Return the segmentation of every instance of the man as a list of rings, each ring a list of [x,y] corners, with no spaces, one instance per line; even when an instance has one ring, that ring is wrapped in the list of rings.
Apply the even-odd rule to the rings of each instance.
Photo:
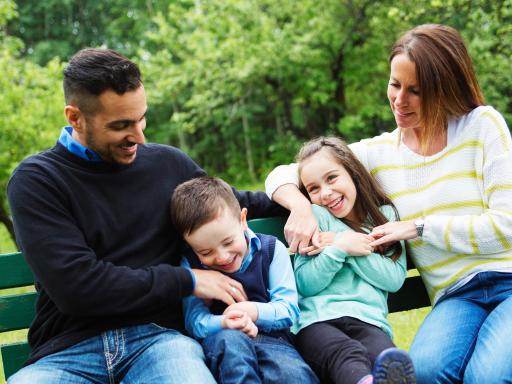
[[[234,280],[215,271],[187,270],[179,266],[182,244],[168,216],[169,197],[178,184],[206,173],[186,155],[174,147],[144,143],[146,98],[138,67],[114,51],[103,49],[84,49],[73,56],[64,72],[65,115],[69,123],[54,147],[23,161],[14,172],[8,185],[8,195],[19,245],[34,273],[39,294],[35,319],[29,331],[29,342],[33,350],[25,367],[9,379],[9,383],[87,383],[91,382],[156,383],[209,383],[214,381],[205,364],[201,347],[192,339],[182,335],[181,299],[191,294],[206,299],[219,299],[229,304],[246,299],[242,286]],[[246,206],[257,216],[284,213],[261,193],[235,192],[242,206]]]

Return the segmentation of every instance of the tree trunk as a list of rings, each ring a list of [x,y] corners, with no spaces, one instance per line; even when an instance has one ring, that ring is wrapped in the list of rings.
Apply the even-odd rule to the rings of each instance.
[[[10,236],[14,243],[15,245],[16,243],[16,238],[15,236],[13,224],[11,219],[9,215],[8,215],[3,203],[0,203],[0,223],[4,224]]]
[[[247,162],[250,176],[252,183],[255,184],[256,182],[256,178],[253,159],[251,143],[249,134],[250,130],[248,119],[246,111],[242,107],[242,120],[245,146]]]

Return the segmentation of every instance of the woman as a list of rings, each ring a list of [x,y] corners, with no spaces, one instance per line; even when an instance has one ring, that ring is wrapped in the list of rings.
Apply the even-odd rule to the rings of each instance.
[[[408,241],[413,259],[425,283],[433,305],[432,311],[421,326],[410,349],[419,383],[503,383],[512,381],[512,316],[512,142],[508,128],[502,116],[491,107],[485,105],[468,53],[458,32],[452,28],[440,25],[421,25],[405,33],[393,46],[390,56],[390,79],[388,87],[388,98],[398,127],[395,131],[353,144],[351,148],[380,184],[398,209],[402,221],[387,223],[375,228],[372,233],[376,247],[402,240]],[[316,229],[306,199],[293,184],[297,184],[296,166],[290,165],[277,167],[267,178],[267,194],[292,211],[286,231],[292,250],[299,249],[307,253],[318,245]],[[313,246],[307,246],[313,232]]]

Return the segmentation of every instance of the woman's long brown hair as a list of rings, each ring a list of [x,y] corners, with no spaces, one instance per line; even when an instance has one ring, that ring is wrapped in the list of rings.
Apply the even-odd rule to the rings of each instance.
[[[455,29],[448,26],[435,24],[418,25],[404,34],[396,41],[391,50],[389,58],[390,64],[394,57],[400,54],[405,54],[411,61],[415,63],[417,84],[419,89],[420,105],[420,123],[423,128],[420,145],[421,152],[426,154],[435,137],[440,137],[446,134],[449,118],[461,116],[468,113],[475,108],[484,104],[484,98],[480,88],[473,68],[471,59],[460,35]]]
[[[375,227],[386,223],[389,221],[379,208],[383,205],[390,205],[394,211],[398,221],[399,215],[393,203],[385,194],[381,187],[356,157],[344,141],[336,137],[319,137],[304,144],[298,154],[296,160],[299,165],[299,176],[302,169],[302,165],[305,160],[317,153],[321,151],[327,151],[338,164],[345,168],[352,179],[356,189],[357,194],[355,203],[353,208],[356,214],[355,216],[361,219],[361,222],[354,222],[344,219],[340,219],[355,231],[362,233],[366,233],[363,228],[370,230]],[[403,251],[400,242],[397,242],[386,251],[385,255],[390,257],[394,260],[398,259]],[[301,180],[300,185],[301,191],[309,198]]]

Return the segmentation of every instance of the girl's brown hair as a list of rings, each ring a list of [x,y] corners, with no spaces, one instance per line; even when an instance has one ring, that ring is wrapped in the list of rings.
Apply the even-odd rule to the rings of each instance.
[[[355,186],[357,195],[355,203],[353,208],[356,214],[355,216],[361,219],[361,222],[352,222],[345,219],[340,219],[356,232],[365,233],[363,227],[370,230],[374,227],[387,223],[389,221],[379,208],[383,205],[389,205],[393,208],[397,221],[399,218],[396,208],[373,177],[366,169],[356,157],[344,141],[335,137],[319,137],[304,144],[297,155],[296,160],[299,165],[299,175],[300,175],[304,161],[315,154],[323,150],[328,152],[336,162],[346,170],[352,179]],[[397,242],[385,253],[394,260],[398,259],[402,251],[401,243]],[[302,181],[300,181],[299,189],[309,198]]]
[[[434,138],[445,134],[449,118],[463,115],[484,104],[484,98],[475,75],[471,60],[460,34],[452,27],[435,24],[424,24],[416,27],[402,35],[394,44],[390,52],[389,63],[399,54],[404,54],[416,65],[416,79],[418,83],[421,109],[420,123],[423,128],[420,145],[422,153],[426,153]]]

